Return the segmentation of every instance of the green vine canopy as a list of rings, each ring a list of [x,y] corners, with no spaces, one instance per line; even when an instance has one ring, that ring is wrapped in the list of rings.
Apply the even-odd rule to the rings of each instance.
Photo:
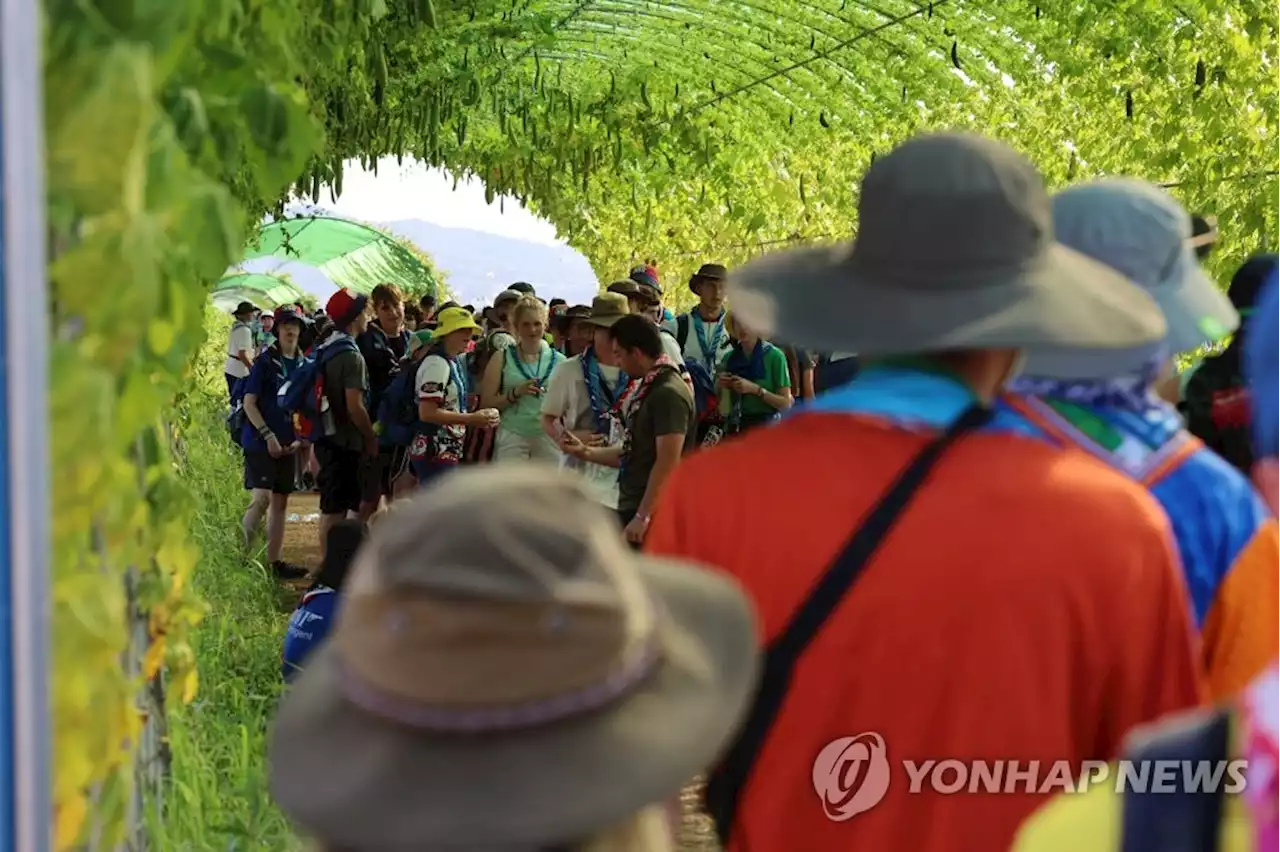
[[[1261,0],[302,0],[282,4],[250,0],[44,0],[46,121],[54,335],[51,414],[56,504],[54,606],[58,845],[68,849],[90,836],[107,845],[120,836],[130,796],[130,750],[137,739],[136,680],[116,665],[130,640],[121,589],[133,570],[150,629],[140,677],[163,676],[188,701],[198,689],[187,629],[200,615],[189,580],[198,558],[188,541],[190,501],[178,476],[186,375],[204,334],[202,312],[210,288],[242,255],[257,224],[295,199],[340,195],[345,161],[408,157],[483,181],[492,197],[511,195],[551,221],[608,282],[635,262],[657,258],[666,281],[679,281],[704,260],[733,264],[771,248],[848,236],[855,227],[857,179],[876,155],[926,128],[970,128],[1004,139],[1034,158],[1051,184],[1122,173],[1168,185],[1189,207],[1217,215],[1223,242],[1211,260],[1219,280],[1247,253],[1274,245],[1277,223],[1277,7]]]
[[[549,0],[488,3],[479,0],[437,9],[432,30],[413,4],[393,5],[375,26],[379,35],[353,51],[343,84],[322,99],[329,145],[310,162],[296,189],[314,196],[341,191],[342,159],[408,156],[482,179],[491,193],[511,193],[556,224],[609,281],[631,262],[653,256],[678,273],[713,255],[732,263],[775,245],[847,237],[852,228],[857,178],[877,153],[926,128],[966,127],[1004,138],[1034,157],[1052,184],[1106,174],[1126,173],[1171,185],[1188,205],[1217,213],[1227,243],[1218,257],[1240,256],[1276,231],[1276,9],[1263,3],[1045,2],[833,0],[809,2],[698,0]]]

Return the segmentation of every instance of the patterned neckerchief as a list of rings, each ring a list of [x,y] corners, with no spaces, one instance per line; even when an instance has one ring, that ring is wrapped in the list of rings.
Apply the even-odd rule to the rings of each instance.
[[[1162,356],[1149,362],[1138,371],[1108,379],[1078,380],[1055,379],[1031,376],[1017,376],[1008,385],[1006,390],[1016,394],[1054,399],[1081,405],[1113,407],[1139,414],[1162,412],[1168,407],[1153,391],[1154,384],[1166,359]]]
[[[663,374],[669,372],[679,373],[678,368],[670,358],[664,354],[658,357],[649,371],[639,378],[630,380],[618,397],[611,414],[623,430],[622,466],[625,466],[631,451],[631,426],[643,402],[653,387],[656,379]]]

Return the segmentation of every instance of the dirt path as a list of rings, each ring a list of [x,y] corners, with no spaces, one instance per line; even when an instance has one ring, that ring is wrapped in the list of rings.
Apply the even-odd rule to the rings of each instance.
[[[303,566],[314,572],[320,565],[318,531],[319,499],[315,493],[296,493],[290,499],[283,551],[283,557],[286,561]],[[719,848],[709,821],[697,811],[698,791],[697,785],[691,784],[682,791],[681,798],[684,815],[678,838],[678,852],[716,852]],[[291,601],[286,608],[291,609],[310,581],[302,580],[284,584],[288,591],[287,596]]]
[[[320,563],[318,530],[319,508],[319,495],[311,492],[294,493],[290,498],[282,554],[284,561],[302,566],[313,572],[319,569]],[[286,581],[281,584],[287,591],[286,602],[291,610],[311,581],[305,578],[297,581]]]

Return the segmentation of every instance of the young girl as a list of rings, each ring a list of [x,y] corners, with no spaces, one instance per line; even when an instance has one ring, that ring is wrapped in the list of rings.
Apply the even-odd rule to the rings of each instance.
[[[464,439],[468,427],[478,430],[490,429],[498,424],[498,412],[489,407],[473,412],[467,410],[468,391],[465,368],[459,360],[469,346],[473,332],[479,329],[473,317],[460,308],[454,307],[440,310],[437,327],[432,333],[431,350],[421,361],[416,374],[416,397],[418,404],[419,430],[411,445],[409,454],[411,466],[419,487],[425,486],[442,473],[452,470],[462,460]]]
[[[500,461],[519,459],[547,460],[558,464],[560,455],[557,447],[543,431],[541,423],[541,400],[554,369],[565,357],[544,340],[548,315],[546,307],[535,297],[522,297],[513,309],[511,320],[516,332],[517,343],[490,358],[482,380],[481,404],[501,411],[501,420],[495,440],[494,459]]]

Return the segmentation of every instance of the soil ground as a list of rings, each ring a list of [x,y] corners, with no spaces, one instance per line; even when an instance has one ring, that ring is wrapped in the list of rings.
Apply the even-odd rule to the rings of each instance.
[[[289,504],[289,516],[298,518],[286,524],[283,557],[286,561],[306,567],[313,572],[320,565],[318,533],[319,500],[316,493],[305,492],[292,495]],[[698,784],[692,782],[683,789],[681,796],[683,817],[677,841],[678,852],[716,852],[719,848],[709,821],[698,809]],[[309,583],[306,579],[286,584],[281,607],[290,611]]]

